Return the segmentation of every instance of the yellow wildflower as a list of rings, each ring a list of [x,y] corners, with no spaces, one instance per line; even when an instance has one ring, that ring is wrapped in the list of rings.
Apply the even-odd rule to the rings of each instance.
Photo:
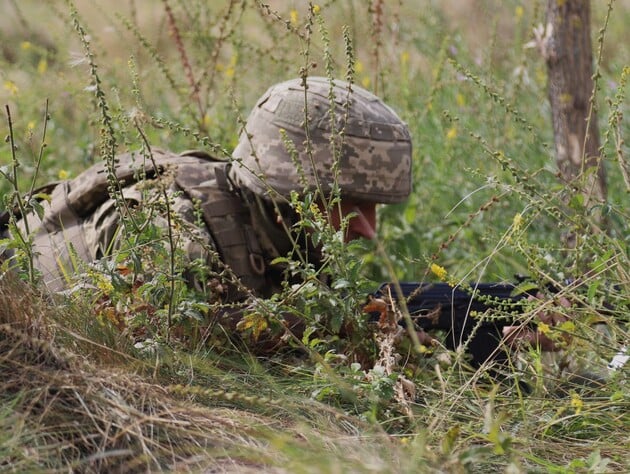
[[[558,325],[558,329],[567,333],[572,334],[575,332],[576,328],[575,324],[573,321],[567,320]]]
[[[41,58],[38,63],[37,70],[40,75],[42,75],[46,73],[48,64],[47,65],[47,61],[45,58]]]
[[[4,83],[4,89],[8,91],[12,95],[17,95],[19,89],[16,84],[12,81],[7,79]]]
[[[545,335],[549,334],[549,333],[551,329],[549,325],[545,323],[541,322],[538,325],[538,332]]]
[[[457,135],[457,128],[454,126],[447,131],[446,136],[447,140],[453,140]]]
[[[60,180],[64,180],[68,178],[69,176],[69,174],[67,170],[61,169],[58,173],[58,177]]]
[[[313,5],[312,10],[314,14],[318,14],[320,11],[320,6],[318,4],[314,4],[316,5]]]
[[[516,7],[515,11],[515,15],[518,20],[519,20],[523,17],[524,13],[524,8],[520,5]]]
[[[206,113],[203,118],[203,125],[204,129],[209,130],[211,127],[213,123],[212,119],[210,115]]]
[[[367,76],[366,76],[362,78],[361,83],[363,88],[368,89],[369,89],[371,82],[370,78]]]
[[[464,95],[460,93],[458,93],[456,97],[456,102],[459,107],[463,107],[466,103],[466,101]]]
[[[27,125],[27,129],[30,131],[34,130],[35,126],[35,122],[33,121],[29,121]]]
[[[356,73],[360,73],[363,72],[364,68],[364,66],[362,62],[358,60],[355,63],[355,71]]]
[[[297,10],[293,9],[290,12],[290,21],[292,25],[296,26],[298,23],[298,14]]]
[[[517,212],[514,216],[513,221],[513,227],[515,231],[519,229],[521,229],[520,228],[522,224],[522,214],[518,213]]]
[[[431,272],[438,277],[442,281],[446,280],[448,273],[446,269],[438,264],[432,263],[430,267]]]
[[[584,405],[584,404],[579,394],[574,392],[571,396],[570,406],[575,410],[576,414],[580,413]]]
[[[258,312],[254,312],[246,315],[238,322],[236,327],[238,331],[244,332],[250,330],[256,342],[260,336],[268,327],[268,323],[265,317]]]
[[[26,50],[30,49],[32,45],[31,44],[29,41],[23,41],[20,46],[21,46],[21,49]]]
[[[318,220],[323,218],[322,212],[320,208],[315,202],[311,203],[309,209],[314,218]]]
[[[410,55],[408,51],[403,51],[401,54],[401,62],[403,66],[405,66],[407,65],[409,61]]]
[[[94,272],[90,275],[93,277],[93,281],[98,289],[104,294],[110,294],[114,289],[114,288],[110,280],[105,277]]]
[[[225,73],[224,71],[225,76],[229,79],[233,78],[235,73],[235,67],[238,61],[238,56],[236,53],[231,56],[229,64],[225,69]]]

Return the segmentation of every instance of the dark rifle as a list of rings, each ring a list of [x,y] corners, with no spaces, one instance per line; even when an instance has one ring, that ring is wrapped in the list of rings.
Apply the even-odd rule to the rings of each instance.
[[[398,308],[402,309],[401,298],[405,301],[406,307],[417,329],[428,330],[443,330],[446,336],[444,341],[447,347],[452,350],[465,343],[473,365],[478,366],[488,359],[503,360],[507,357],[500,345],[503,327],[515,324],[515,316],[523,311],[524,300],[536,293],[535,289],[522,290],[523,284],[499,283],[476,283],[468,284],[464,287],[453,287],[446,283],[400,283],[399,287],[390,283],[383,283],[372,296],[386,300],[391,298]]]

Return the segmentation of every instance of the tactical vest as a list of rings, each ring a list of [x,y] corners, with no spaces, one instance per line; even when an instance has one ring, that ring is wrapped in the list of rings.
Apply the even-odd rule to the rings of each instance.
[[[265,273],[266,269],[263,253],[251,223],[250,211],[238,193],[232,189],[227,179],[228,163],[214,158],[204,152],[194,151],[177,154],[154,149],[152,153],[153,160],[141,160],[138,156],[134,164],[128,155],[119,156],[116,168],[116,177],[123,187],[138,182],[139,176],[152,179],[168,170],[173,170],[175,184],[192,202],[198,202],[207,228],[214,242],[212,242],[222,261],[246,287],[259,294],[266,285]],[[50,195],[50,201],[42,203],[46,212],[41,220],[34,213],[28,216],[29,229],[33,237],[33,248],[37,253],[35,265],[42,273],[49,289],[56,291],[63,289],[67,279],[64,275],[72,265],[73,254],[89,261],[95,250],[86,247],[84,223],[86,218],[109,199],[107,174],[103,163],[93,166],[72,180],[55,184]],[[5,214],[0,220],[0,233],[9,221]],[[24,230],[22,222],[19,227]]]

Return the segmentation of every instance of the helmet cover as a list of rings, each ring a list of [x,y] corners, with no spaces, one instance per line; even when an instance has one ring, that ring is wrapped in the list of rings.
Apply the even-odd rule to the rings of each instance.
[[[412,144],[408,128],[391,108],[370,92],[346,82],[319,77],[308,77],[306,91],[302,79],[294,79],[274,85],[263,94],[250,114],[234,152],[233,175],[240,184],[261,196],[274,198],[270,189],[287,198],[292,191],[316,190],[319,185],[328,196],[336,181],[342,196],[368,202],[385,203],[404,202],[411,191],[411,176]]]

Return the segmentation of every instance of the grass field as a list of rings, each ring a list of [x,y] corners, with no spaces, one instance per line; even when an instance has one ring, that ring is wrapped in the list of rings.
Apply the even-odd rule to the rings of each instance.
[[[381,96],[409,125],[413,139],[413,192],[407,203],[379,208],[379,238],[345,248],[330,234],[332,289],[303,288],[296,296],[266,302],[272,308],[295,311],[311,321],[355,322],[362,332],[345,343],[333,337],[305,340],[308,356],[283,353],[261,359],[218,338],[205,346],[162,340],[140,347],[112,324],[95,294],[55,299],[3,272],[0,290],[0,472],[146,472],[627,472],[630,468],[628,367],[611,373],[605,365],[628,340],[630,280],[629,134],[627,84],[630,67],[630,1],[592,2],[592,28],[597,85],[595,102],[608,184],[608,202],[591,208],[557,178],[545,64],[538,49],[526,46],[544,19],[545,1],[326,0],[312,5],[304,1],[202,0],[32,1],[3,0],[0,24],[0,98],[4,141],[0,145],[2,209],[14,204],[15,196],[51,181],[75,177],[88,166],[113,154],[142,148],[145,136],[151,146],[178,151],[200,147],[225,158],[236,145],[241,124],[256,100],[270,85],[302,74],[347,78]],[[533,302],[520,320],[528,321],[541,311],[554,310],[571,318],[562,327],[538,329],[572,337],[562,354],[519,353],[504,383],[468,366],[461,354],[437,348],[429,354],[401,348],[394,368],[386,372],[378,362],[379,344],[360,321],[364,296],[384,280],[511,281],[518,273],[555,286],[575,304],[568,309],[553,299]],[[608,378],[604,386],[584,387],[576,382],[575,373],[584,371]],[[125,296],[100,287],[98,294],[122,305]],[[592,233],[593,221],[604,214],[608,232]],[[567,233],[579,239],[575,248],[564,244]],[[131,304],[123,312],[128,319],[139,319]],[[357,363],[368,352],[372,366]],[[191,303],[183,292],[177,307]]]

